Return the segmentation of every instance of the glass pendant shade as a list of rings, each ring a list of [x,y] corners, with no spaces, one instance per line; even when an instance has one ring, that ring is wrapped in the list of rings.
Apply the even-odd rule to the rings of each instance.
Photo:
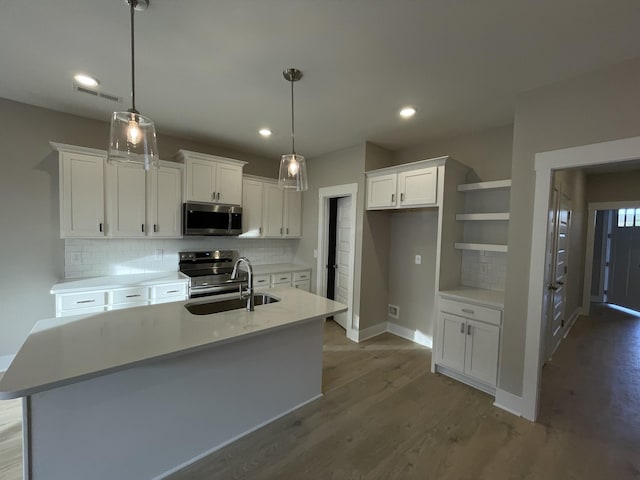
[[[145,170],[158,168],[158,152],[155,128],[153,121],[139,113],[125,112],[114,112],[112,116],[107,163],[134,163],[143,165]]]
[[[281,157],[278,186],[281,188],[295,189],[297,191],[306,191],[308,188],[308,181],[305,157],[297,154],[286,154]]]

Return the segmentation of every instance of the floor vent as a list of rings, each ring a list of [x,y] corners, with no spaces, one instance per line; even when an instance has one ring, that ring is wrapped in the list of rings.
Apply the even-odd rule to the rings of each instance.
[[[97,91],[89,88],[81,87],[83,86],[74,85],[74,90],[78,92],[88,94],[100,98],[119,103],[122,103],[122,97],[115,95]]]

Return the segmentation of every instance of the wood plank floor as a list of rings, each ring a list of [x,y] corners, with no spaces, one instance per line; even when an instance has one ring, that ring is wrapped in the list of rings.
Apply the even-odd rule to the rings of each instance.
[[[198,479],[474,479],[640,479],[640,319],[598,306],[591,317],[580,319],[543,372],[543,396],[540,423],[533,424],[495,408],[489,396],[450,379],[429,373],[430,351],[388,333],[357,345],[347,340],[337,324],[326,322],[323,381],[324,397],[242,439],[172,476],[171,480]],[[21,480],[20,453],[20,402],[0,401],[0,479]]]

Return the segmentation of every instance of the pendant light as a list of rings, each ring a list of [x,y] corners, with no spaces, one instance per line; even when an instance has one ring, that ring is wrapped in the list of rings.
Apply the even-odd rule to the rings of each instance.
[[[135,65],[134,42],[134,14],[136,10],[141,11],[146,10],[149,4],[149,0],[125,0],[130,8],[131,42],[131,101],[132,107],[125,112],[114,112],[111,119],[110,138],[107,163],[131,163],[143,165],[145,170],[152,168],[158,168],[158,153],[155,128],[153,121],[137,112],[135,104]]]
[[[280,165],[278,186],[282,188],[293,189],[297,191],[306,191],[308,187],[306,164],[304,156],[296,154],[295,148],[294,111],[294,96],[293,89],[294,82],[299,81],[303,75],[300,70],[293,68],[288,68],[283,71],[283,75],[286,80],[290,82],[291,88],[291,129],[292,153],[288,154],[282,155]]]

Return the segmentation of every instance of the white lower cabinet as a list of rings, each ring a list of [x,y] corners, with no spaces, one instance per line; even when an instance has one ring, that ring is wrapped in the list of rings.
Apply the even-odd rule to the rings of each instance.
[[[140,306],[188,300],[188,283],[185,281],[172,283],[147,286],[136,286],[121,288],[96,290],[78,293],[56,294],[56,317],[62,317],[81,314],[97,313],[109,310],[116,310]]]
[[[455,301],[448,299],[440,299],[438,321],[438,336],[434,351],[437,366],[445,367],[442,373],[448,374],[447,369],[459,374],[462,381],[468,380],[471,385],[490,391],[495,389],[497,381],[501,316],[501,311],[482,306]],[[472,317],[481,317],[483,322]]]

